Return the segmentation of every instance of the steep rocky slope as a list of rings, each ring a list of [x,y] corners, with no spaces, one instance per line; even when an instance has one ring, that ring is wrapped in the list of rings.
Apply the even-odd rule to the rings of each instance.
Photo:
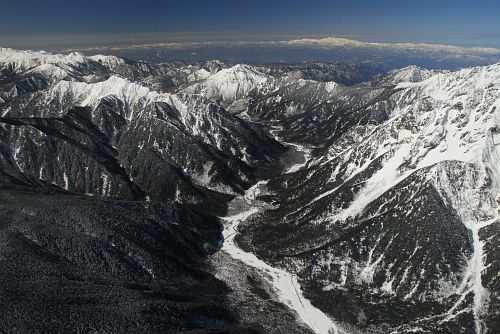
[[[41,60],[35,56],[31,59],[22,51],[11,56],[15,61],[5,63],[2,68],[10,68],[14,73],[9,72],[3,76],[4,102],[0,105],[3,142],[10,146],[5,158],[10,164],[10,171],[20,170],[27,174],[59,185],[69,191],[114,198],[145,198],[163,200],[172,199],[204,209],[215,206],[214,212],[221,212],[224,201],[248,188],[255,178],[256,167],[263,167],[276,162],[284,148],[260,130],[225,111],[221,106],[198,95],[162,93],[138,82],[134,71],[125,71],[120,64],[120,73],[132,75],[132,80],[110,72],[118,66],[115,59],[87,58],[80,55],[60,56],[42,54]],[[27,89],[19,89],[21,78],[49,64],[60,69],[66,74],[59,76],[41,75],[40,83],[32,82]],[[99,75],[87,74],[96,68]],[[142,64],[132,67],[142,69]],[[148,74],[154,76],[158,69]],[[155,68],[152,64],[147,69]]]
[[[244,245],[266,259],[299,275],[306,290],[315,303],[336,318],[355,324],[371,332],[403,331],[426,332],[494,332],[498,325],[498,260],[499,246],[495,239],[500,227],[497,202],[498,197],[500,144],[498,135],[500,128],[499,106],[500,65],[419,76],[407,76],[408,68],[389,75],[390,87],[363,88],[367,103],[361,99],[346,100],[344,93],[333,96],[327,113],[297,94],[298,88],[283,95],[280,102],[299,105],[299,117],[284,113],[278,125],[293,121],[295,126],[278,127],[276,132],[285,138],[304,138],[302,143],[316,146],[310,152],[311,158],[302,169],[271,180],[267,186],[271,194],[264,197],[272,206],[255,216],[238,235]],[[252,114],[261,115],[272,97],[256,97]],[[310,122],[323,123],[323,130],[310,139]],[[350,90],[356,95],[359,89]]]

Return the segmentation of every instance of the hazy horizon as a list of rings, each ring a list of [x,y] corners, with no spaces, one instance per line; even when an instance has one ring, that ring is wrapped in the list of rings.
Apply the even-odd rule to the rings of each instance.
[[[410,3],[392,0],[382,0],[375,3],[365,0],[352,1],[348,3],[334,1],[330,2],[311,0],[307,2],[295,0],[285,3],[257,0],[247,3],[224,0],[209,2],[190,0],[179,2],[144,0],[139,3],[135,1],[93,0],[82,2],[70,2],[59,0],[49,0],[45,2],[4,0],[0,14],[0,46],[22,49],[62,49],[105,46],[115,46],[139,43],[204,42],[253,42],[334,36],[368,42],[398,42],[444,44],[466,47],[476,46],[500,48],[500,28],[497,23],[500,4],[489,0],[473,3],[464,0],[424,1]]]

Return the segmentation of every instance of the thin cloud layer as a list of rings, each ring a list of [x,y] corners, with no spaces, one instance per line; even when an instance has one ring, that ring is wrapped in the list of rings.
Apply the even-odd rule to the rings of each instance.
[[[126,50],[149,49],[187,49],[219,46],[224,47],[284,47],[307,48],[337,49],[340,48],[351,48],[401,50],[409,51],[413,50],[425,52],[443,52],[454,53],[462,55],[500,55],[500,49],[488,47],[466,47],[443,44],[417,43],[398,43],[376,42],[363,42],[350,39],[334,37],[326,37],[324,38],[306,38],[290,40],[274,41],[214,41],[192,42],[170,42],[148,43],[96,46],[77,48],[69,48],[61,51],[65,52],[82,51],[111,51]]]

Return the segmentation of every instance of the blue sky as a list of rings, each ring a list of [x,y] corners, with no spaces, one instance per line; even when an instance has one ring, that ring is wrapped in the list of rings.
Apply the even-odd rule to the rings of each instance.
[[[79,44],[151,41],[234,40],[287,39],[308,36],[315,37],[331,35],[361,40],[445,43],[468,46],[474,45],[500,47],[500,1],[480,0],[470,1],[458,0],[406,1],[384,0],[373,1],[363,0],[338,1],[316,0],[301,1],[295,0],[282,1],[266,0],[216,0],[208,1],[184,0],[176,1],[134,0],[87,0],[83,1],[55,0],[34,1],[2,0],[0,11],[0,46],[28,47],[32,45],[55,44],[74,46]]]

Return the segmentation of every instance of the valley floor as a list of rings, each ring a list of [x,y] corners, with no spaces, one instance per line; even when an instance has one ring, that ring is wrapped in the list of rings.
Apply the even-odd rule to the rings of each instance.
[[[270,294],[266,295],[288,307],[290,313],[306,326],[306,328],[299,328],[299,333],[306,333],[310,331],[317,334],[340,334],[348,332],[343,329],[324,313],[313,305],[303,295],[300,285],[296,276],[281,269],[273,267],[257,257],[255,254],[245,251],[238,246],[235,237],[238,233],[238,226],[251,216],[259,213],[265,204],[258,201],[257,196],[265,191],[267,181],[260,181],[246,191],[244,195],[235,198],[229,205],[229,211],[227,216],[222,218],[224,223],[224,239],[221,254],[217,262],[221,262],[220,258],[224,258],[225,266],[220,266],[219,271],[232,271],[237,261],[243,273],[252,271],[258,277],[261,291],[263,285],[268,287]],[[285,173],[300,169],[307,163],[308,155],[308,150],[300,145],[288,144],[294,148],[290,153],[291,157],[286,157],[286,165],[291,164],[285,169]],[[235,276],[242,276],[241,272],[237,275],[232,274],[217,275],[230,286],[234,284]],[[281,327],[267,328],[266,332],[284,333]],[[252,282],[246,282],[238,286],[237,290],[241,290],[242,286]],[[265,319],[264,323],[269,323],[269,319]],[[234,260],[228,260],[227,255]]]

